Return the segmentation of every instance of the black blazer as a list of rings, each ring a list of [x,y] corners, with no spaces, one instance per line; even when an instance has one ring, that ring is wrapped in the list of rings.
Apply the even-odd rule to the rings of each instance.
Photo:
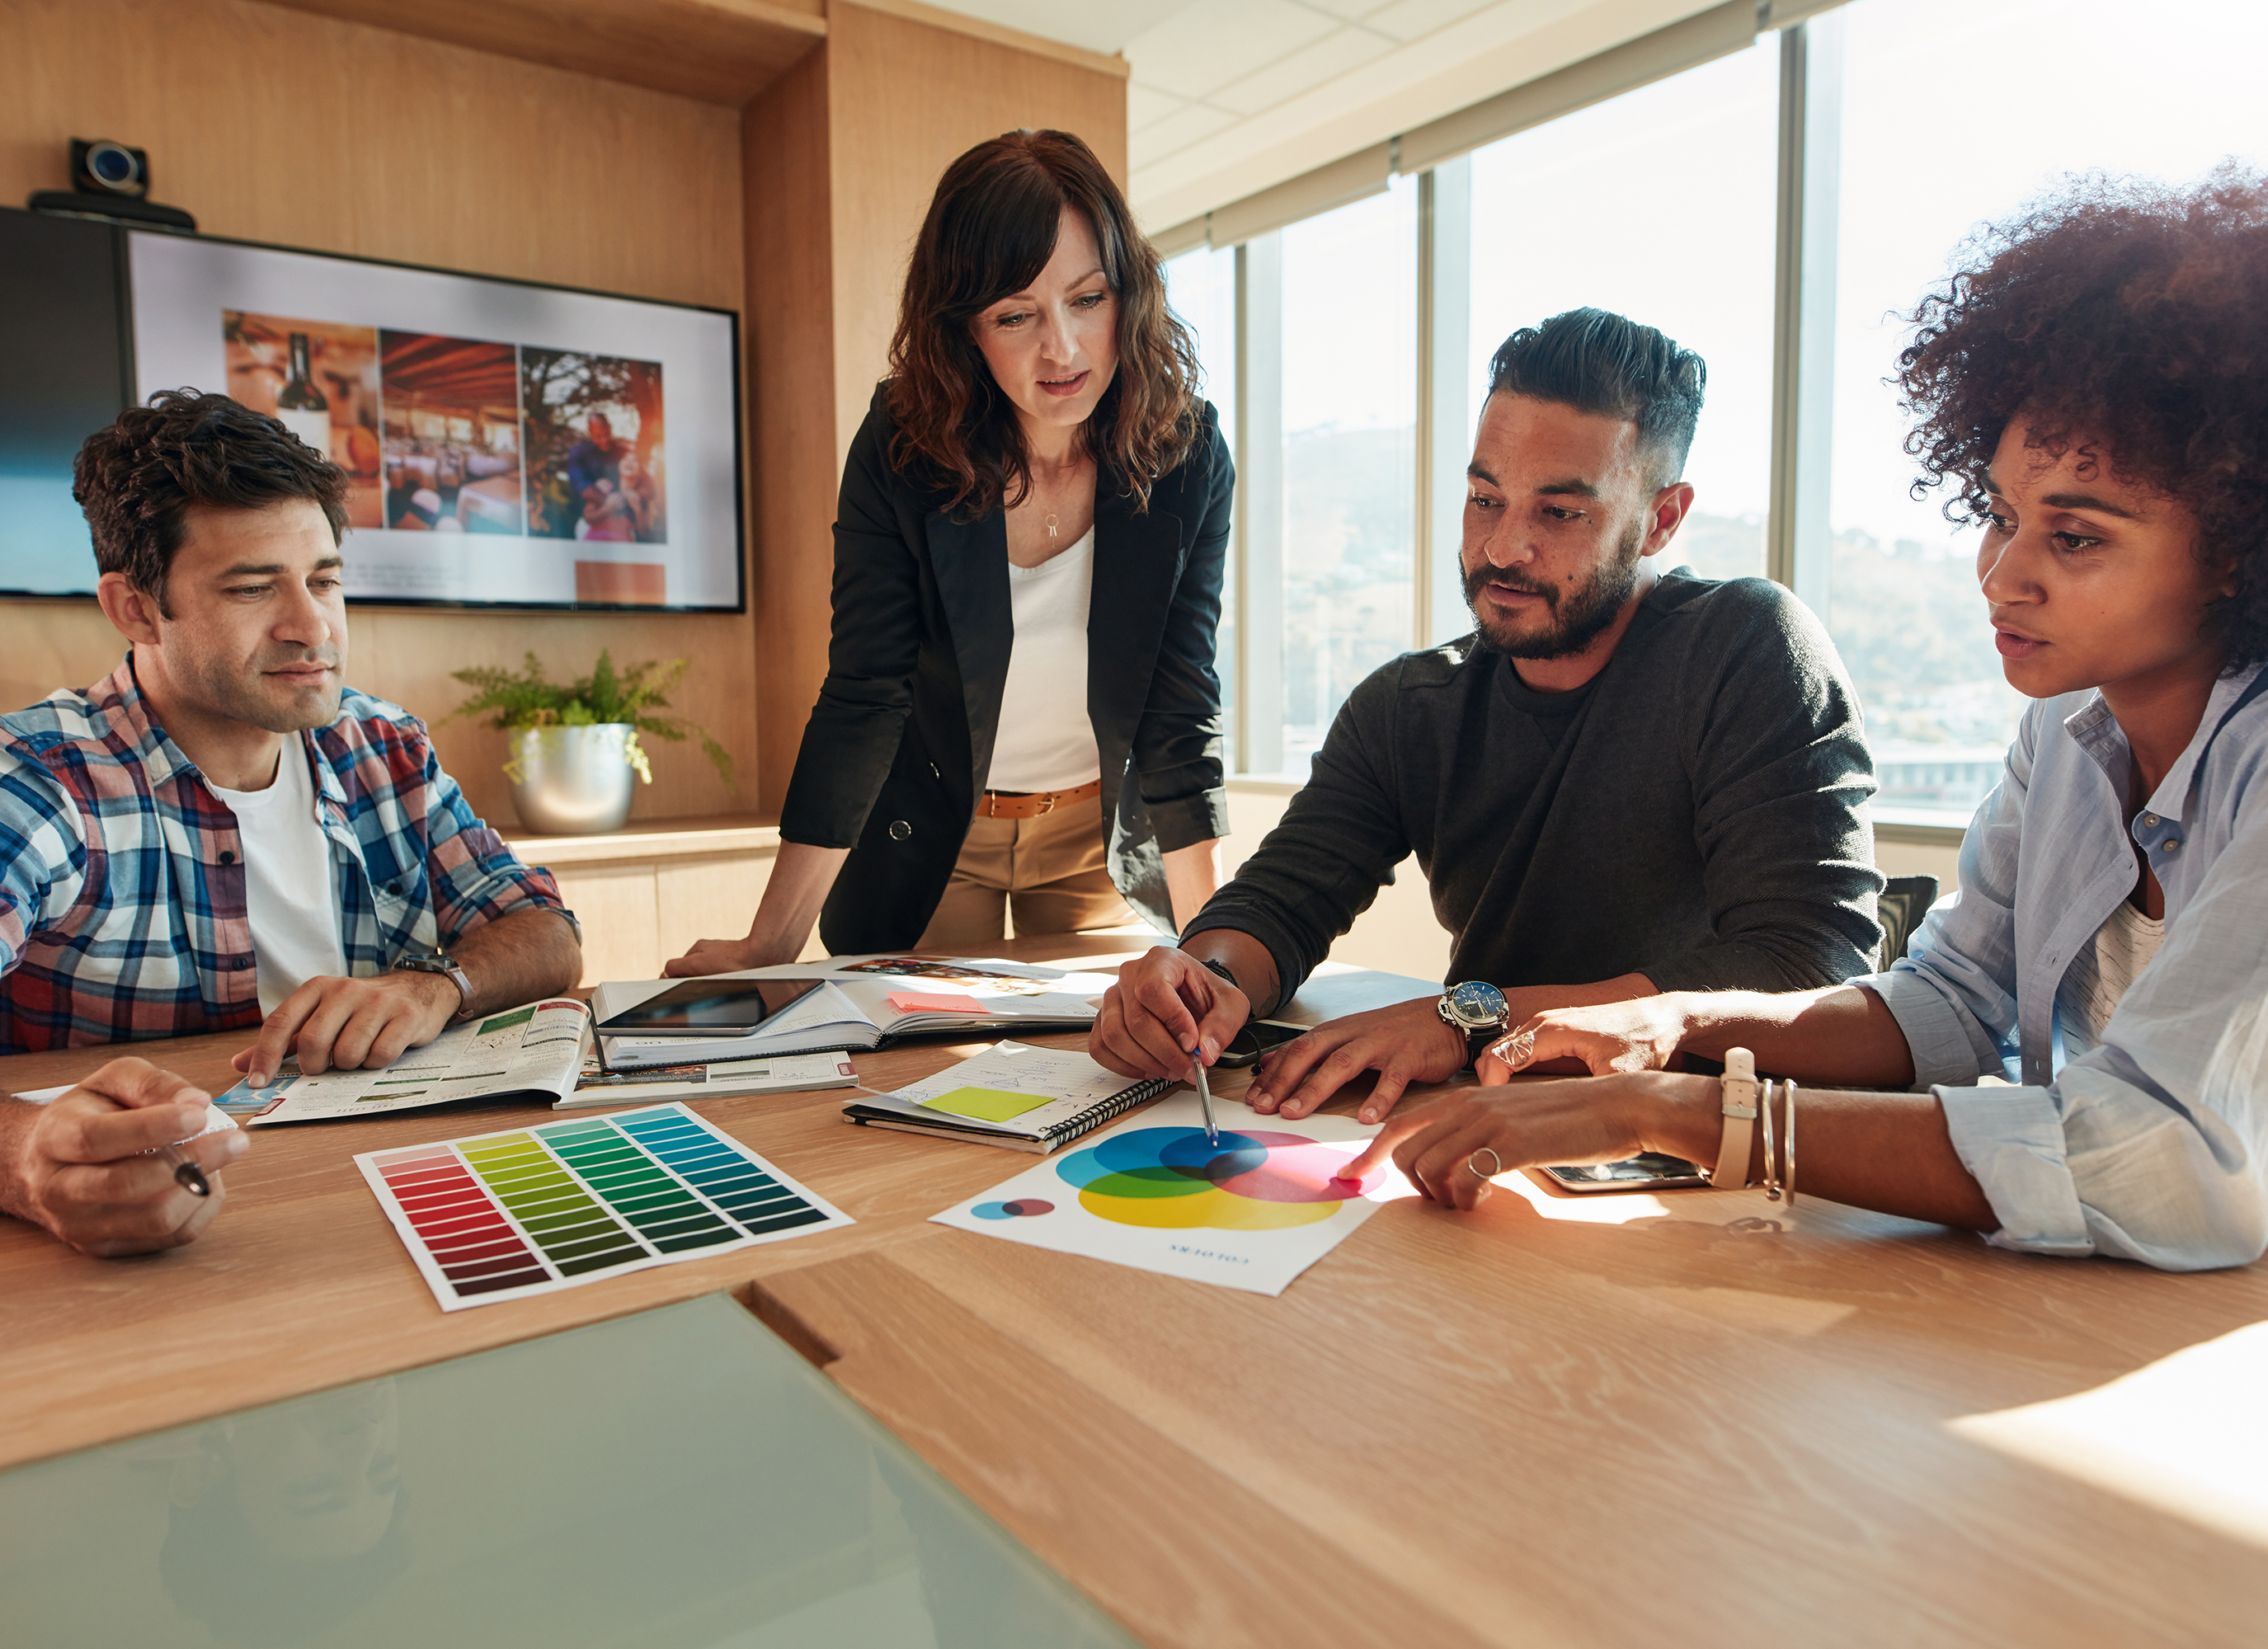
[[[934,912],[964,841],[991,759],[1013,633],[1003,512],[960,525],[923,480],[894,471],[887,458],[895,424],[880,389],[850,452],[838,504],[828,673],[807,725],[782,814],[784,840],[852,850],[821,914],[821,938],[835,954],[902,948],[917,942]],[[1111,880],[1136,908],[1164,933],[1174,931],[1161,853],[1226,834],[1221,694],[1214,663],[1234,474],[1213,408],[1204,403],[1199,434],[1184,462],[1157,482],[1143,514],[1105,478],[1098,486],[1086,702],[1098,746]]]

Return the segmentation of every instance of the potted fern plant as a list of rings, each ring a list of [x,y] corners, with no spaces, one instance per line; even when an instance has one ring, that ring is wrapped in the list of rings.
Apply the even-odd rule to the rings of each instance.
[[[679,717],[660,714],[688,669],[688,660],[647,661],[616,669],[608,651],[602,651],[591,674],[567,683],[551,681],[533,651],[520,671],[479,666],[452,673],[475,692],[449,718],[487,715],[507,734],[510,754],[504,766],[522,825],[541,834],[606,834],[623,828],[631,806],[633,777],[653,782],[641,734],[676,742],[695,736],[728,787],[733,783],[730,755],[706,730]]]

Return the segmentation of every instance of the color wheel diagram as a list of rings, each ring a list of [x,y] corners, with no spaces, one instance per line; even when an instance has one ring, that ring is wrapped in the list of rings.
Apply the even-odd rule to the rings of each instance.
[[[1086,1211],[1116,1224],[1140,1227],[1261,1231],[1311,1225],[1333,1218],[1345,1203],[1363,1196],[1363,1186],[1338,1176],[1350,1159],[1347,1149],[1287,1132],[1222,1130],[1218,1144],[1209,1143],[1203,1128],[1147,1127],[1117,1133],[1064,1158],[1055,1168]],[[1040,1197],[1021,1197],[975,1204],[968,1212],[985,1220],[1038,1218],[1055,1211],[1055,1203]]]

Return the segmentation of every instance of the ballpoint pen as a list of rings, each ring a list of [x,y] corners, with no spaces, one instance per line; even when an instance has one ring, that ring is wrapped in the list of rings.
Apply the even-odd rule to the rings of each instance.
[[[159,1149],[157,1153],[173,1167],[173,1176],[180,1185],[198,1197],[210,1197],[212,1188],[199,1166],[175,1145],[168,1145]]]
[[[1193,1053],[1194,1084],[1199,1100],[1209,1145],[1217,1145],[1219,1138],[1205,1068],[1200,1053]]]

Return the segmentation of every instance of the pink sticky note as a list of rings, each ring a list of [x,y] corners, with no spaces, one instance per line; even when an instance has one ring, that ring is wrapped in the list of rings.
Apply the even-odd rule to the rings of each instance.
[[[968,997],[924,995],[909,992],[892,992],[887,999],[902,1012],[910,1013],[939,1012],[949,1012],[983,1013],[990,1010]]]

